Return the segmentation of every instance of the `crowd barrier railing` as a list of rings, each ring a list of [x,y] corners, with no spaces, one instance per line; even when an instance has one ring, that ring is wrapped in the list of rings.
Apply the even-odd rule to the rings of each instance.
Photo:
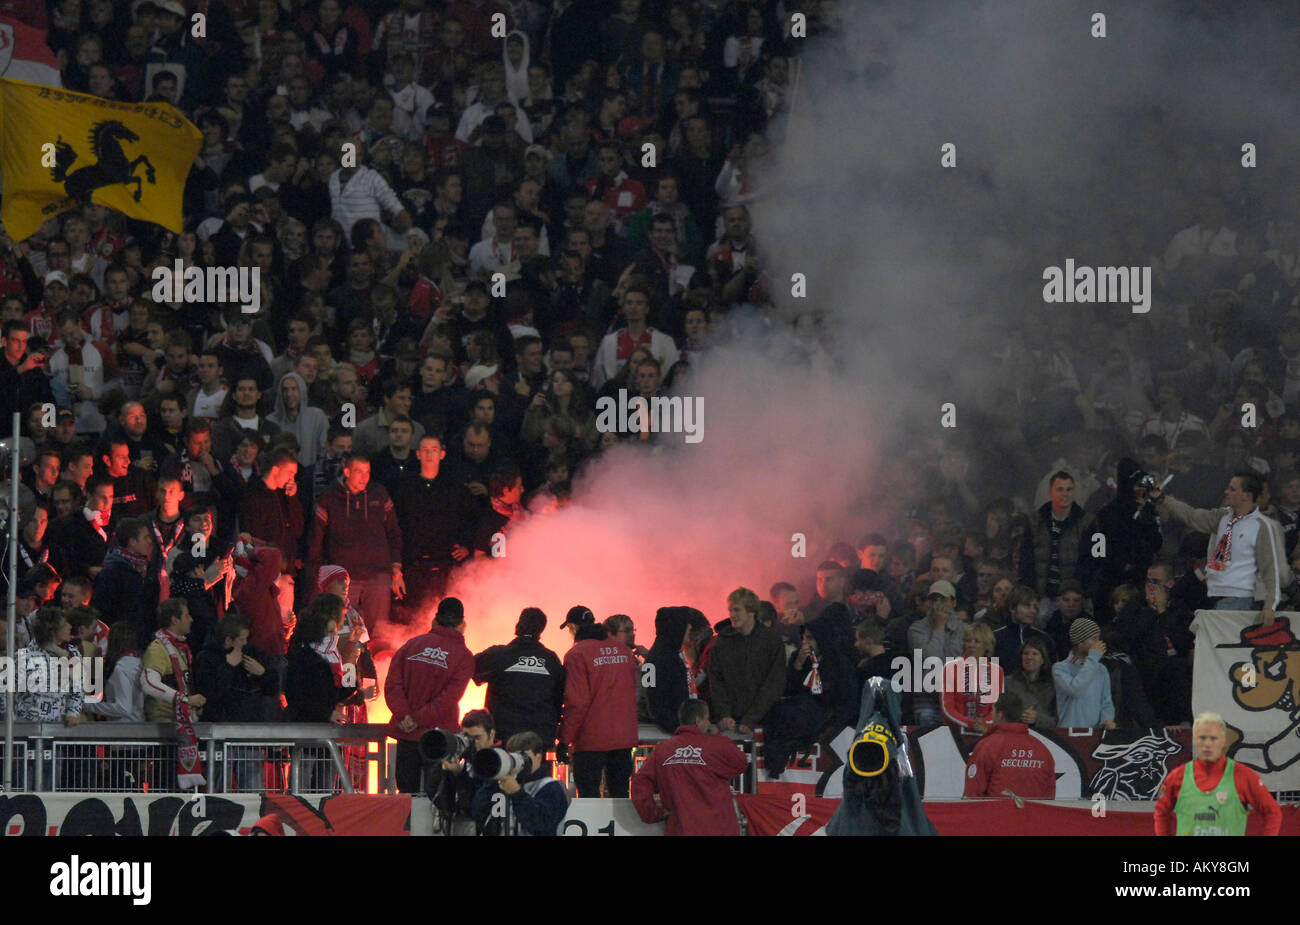
[[[198,723],[194,725],[207,783],[199,791],[207,793],[393,793],[397,791],[391,775],[396,745],[382,724],[246,724]],[[81,792],[120,793],[177,792],[176,778],[178,739],[171,724],[98,722],[69,727],[61,724],[14,724],[13,792]],[[754,736],[723,732],[745,751],[750,764],[737,789],[748,794],[757,791],[757,751]],[[635,756],[639,762],[658,743],[672,737],[653,725],[640,725]],[[557,765],[557,776],[568,785],[566,765]]]

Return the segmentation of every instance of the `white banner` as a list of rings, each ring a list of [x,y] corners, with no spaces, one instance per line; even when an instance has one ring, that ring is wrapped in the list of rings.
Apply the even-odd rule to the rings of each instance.
[[[1300,672],[1300,641],[1293,632],[1293,626],[1300,626],[1300,613],[1279,614],[1275,623],[1260,627],[1258,612],[1200,610],[1190,627],[1196,636],[1193,676],[1193,714],[1209,711],[1220,714],[1228,725],[1229,756],[1259,771],[1265,786],[1272,792],[1300,790]]]
[[[663,836],[664,832],[664,823],[648,824],[642,822],[630,799],[573,799],[560,828],[560,834],[570,836],[607,836],[618,835]]]

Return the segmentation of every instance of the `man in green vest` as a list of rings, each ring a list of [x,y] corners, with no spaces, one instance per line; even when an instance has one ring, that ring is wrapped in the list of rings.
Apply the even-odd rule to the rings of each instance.
[[[1171,771],[1163,782],[1155,808],[1156,835],[1241,836],[1246,834],[1248,813],[1257,812],[1263,816],[1262,835],[1278,835],[1281,823],[1281,809],[1254,770],[1226,757],[1226,724],[1220,715],[1202,712],[1193,725],[1193,742],[1194,760]]]

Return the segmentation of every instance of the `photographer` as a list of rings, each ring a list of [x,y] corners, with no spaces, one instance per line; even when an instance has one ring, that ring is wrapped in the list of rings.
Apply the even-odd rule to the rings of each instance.
[[[1094,533],[1101,532],[1105,537],[1105,556],[1094,559],[1089,589],[1097,619],[1108,623],[1113,617],[1109,602],[1111,592],[1120,585],[1129,584],[1141,586],[1145,580],[1146,570],[1159,552],[1163,539],[1155,504],[1148,497],[1148,490],[1154,486],[1154,477],[1148,476],[1134,460],[1126,457],[1118,460],[1116,476],[1116,496],[1098,512],[1095,521],[1085,533],[1085,539],[1089,544]]]
[[[456,759],[442,757],[439,768],[428,769],[429,757],[422,746],[421,753],[426,763],[426,784],[429,796],[439,814],[444,825],[443,832],[450,835],[481,835],[481,827],[472,819],[472,803],[480,781],[474,777],[471,770],[473,758],[477,751],[494,747],[497,741],[495,723],[492,714],[486,710],[479,709],[467,712],[461,722],[461,735],[469,740],[469,747]]]
[[[506,748],[509,752],[520,753],[527,763],[521,772],[484,782],[474,795],[472,809],[473,818],[482,826],[484,835],[519,835],[554,836],[568,809],[568,795],[560,782],[539,771],[544,759],[544,750],[541,738],[534,732],[521,732],[509,739]],[[505,794],[504,800],[497,794]]]

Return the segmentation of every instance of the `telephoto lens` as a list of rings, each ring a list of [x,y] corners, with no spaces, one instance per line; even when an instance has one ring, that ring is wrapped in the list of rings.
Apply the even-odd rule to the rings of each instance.
[[[420,757],[425,761],[434,762],[445,760],[457,761],[471,746],[471,740],[465,734],[436,729],[423,734],[419,742]]]
[[[472,771],[477,778],[485,780],[499,780],[507,776],[517,776],[532,766],[527,755],[521,752],[512,752],[499,748],[481,749],[475,753],[472,763]]]

